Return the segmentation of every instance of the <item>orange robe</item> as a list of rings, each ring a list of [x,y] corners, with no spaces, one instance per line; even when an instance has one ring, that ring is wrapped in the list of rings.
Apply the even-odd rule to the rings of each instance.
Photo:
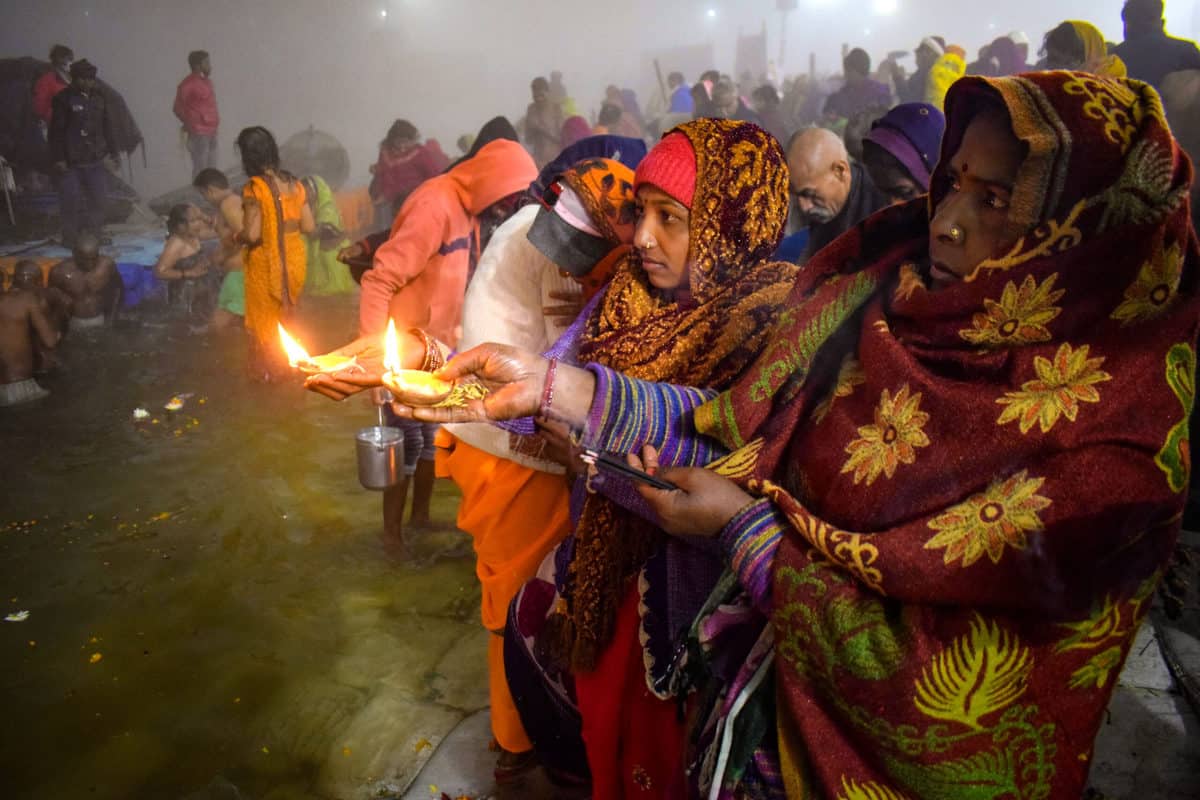
[[[508,688],[503,659],[503,636],[509,605],[517,592],[535,573],[548,552],[570,532],[569,493],[564,476],[542,472],[490,454],[467,444],[446,431],[438,431],[437,476],[452,478],[463,492],[456,525],[473,537],[477,561],[477,575],[482,587],[481,617],[484,626],[494,634],[489,641],[489,681],[493,735],[505,750],[518,753],[532,749]]]
[[[245,327],[252,339],[252,352],[262,358],[267,354],[280,354],[277,327],[284,309],[284,278],[286,274],[288,305],[296,304],[300,296],[306,279],[307,252],[305,240],[299,226],[307,195],[300,181],[283,182],[279,199],[282,219],[277,211],[270,185],[263,177],[254,177],[243,187],[243,200],[256,202],[261,210],[262,226],[260,242],[244,250],[245,289]]]

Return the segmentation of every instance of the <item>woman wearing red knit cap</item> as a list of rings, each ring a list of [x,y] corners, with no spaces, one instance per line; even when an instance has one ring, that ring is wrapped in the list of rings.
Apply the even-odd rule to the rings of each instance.
[[[678,700],[663,683],[682,629],[690,623],[723,569],[720,555],[668,536],[627,508],[641,505],[630,485],[593,479],[589,488],[580,480],[574,492],[575,528],[513,604],[505,650],[506,672],[525,727],[552,777],[585,785],[590,771],[594,798],[613,798],[645,792],[654,797],[681,783],[684,728],[678,716]],[[754,360],[796,274],[794,265],[768,262],[781,235],[787,212],[787,170],[778,142],[755,125],[703,118],[676,129],[653,148],[636,170],[635,186],[640,212],[632,254],[617,267],[609,287],[584,312],[566,336],[575,338],[575,362],[600,364],[640,378],[719,390],[728,386]]]

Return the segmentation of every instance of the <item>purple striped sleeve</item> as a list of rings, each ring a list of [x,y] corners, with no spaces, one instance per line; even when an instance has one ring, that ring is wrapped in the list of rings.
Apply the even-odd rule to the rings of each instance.
[[[771,579],[771,567],[787,522],[770,501],[764,498],[744,508],[736,514],[722,530],[718,537],[728,555],[731,567],[756,607],[765,612],[770,611]]]
[[[592,448],[617,453],[637,453],[645,443],[653,445],[659,450],[660,464],[666,466],[703,466],[724,454],[718,443],[696,432],[693,426],[693,410],[716,395],[715,391],[642,381],[595,364],[585,367],[594,374],[596,381],[595,393],[583,435],[583,443]]]

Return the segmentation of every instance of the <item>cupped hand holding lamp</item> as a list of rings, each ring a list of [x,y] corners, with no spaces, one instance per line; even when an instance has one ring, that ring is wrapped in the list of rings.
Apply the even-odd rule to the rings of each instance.
[[[353,361],[353,367],[312,374],[305,379],[305,388],[339,401],[364,390],[385,385],[385,376],[390,372],[429,370],[443,363],[449,349],[418,329],[393,329],[397,345],[390,364],[386,350],[386,335],[377,333],[365,335],[329,353],[314,359],[317,363],[326,363],[340,359],[344,362]],[[428,401],[429,395],[425,394],[416,398]]]
[[[430,407],[421,397],[393,389],[393,410],[399,417],[439,423],[492,422],[534,415],[563,423],[575,431],[584,428],[595,396],[596,381],[592,372],[507,345],[486,343],[456,356],[434,376],[449,382],[472,377],[489,390],[487,396],[452,407]],[[629,464],[679,485],[679,491],[665,491],[638,484],[638,492],[652,506],[662,528],[670,534],[706,537],[715,536],[738,512],[756,500],[733,481],[702,468],[659,468],[657,451],[648,445],[640,456],[628,455]]]

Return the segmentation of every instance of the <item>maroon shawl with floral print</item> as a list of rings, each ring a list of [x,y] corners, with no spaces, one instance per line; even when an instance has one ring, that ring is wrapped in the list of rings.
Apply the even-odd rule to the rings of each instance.
[[[1001,100],[1029,153],[1019,172],[1009,218],[1019,242],[983,264],[970,279],[935,293],[926,289],[927,214],[917,203],[883,212],[832,244],[806,270],[764,354],[733,389],[699,410],[698,425],[738,450],[715,467],[776,504],[791,523],[774,561],[772,597],[777,654],[780,747],[789,796],[840,798],[1078,798],[1084,786],[1096,733],[1123,661],[1175,542],[1190,466],[1186,424],[1193,403],[1200,255],[1187,213],[1191,168],[1169,133],[1157,94],[1144,83],[1056,71],[1001,79],[964,79],[948,94],[943,166],[981,102]],[[935,174],[931,209],[940,201],[944,166]]]

